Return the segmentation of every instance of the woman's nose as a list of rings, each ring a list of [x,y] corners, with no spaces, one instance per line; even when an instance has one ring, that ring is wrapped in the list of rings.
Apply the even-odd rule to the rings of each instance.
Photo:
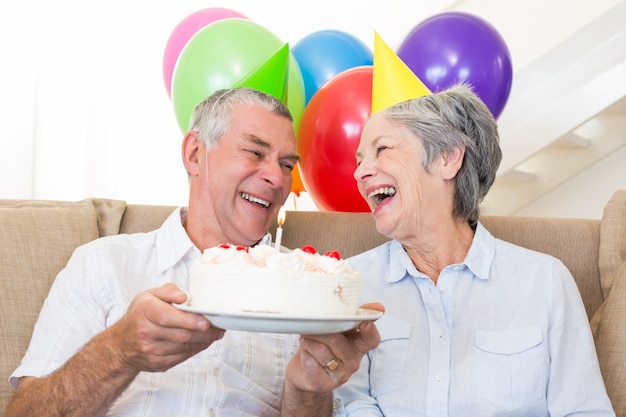
[[[373,165],[368,159],[363,159],[357,166],[353,174],[354,177],[357,182],[366,180],[368,178],[373,174]]]

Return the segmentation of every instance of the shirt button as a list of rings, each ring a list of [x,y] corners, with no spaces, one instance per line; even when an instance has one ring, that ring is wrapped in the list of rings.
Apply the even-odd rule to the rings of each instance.
[[[456,271],[457,271],[462,267],[459,265],[454,265],[452,269]]]
[[[215,376],[219,376],[219,368],[217,367],[216,366],[213,370],[214,377]]]
[[[436,335],[441,338],[442,336],[443,338],[444,333],[445,332],[441,329],[439,329],[436,331]]]
[[[216,413],[214,409],[210,409],[210,412],[209,413],[211,417],[216,417]]]
[[[337,409],[338,408],[338,404],[337,400],[333,400],[332,405],[333,409]]]
[[[436,373],[435,376],[435,380],[438,381],[442,381],[444,377],[443,373]]]
[[[440,288],[439,286],[439,290],[442,294],[443,293],[447,292],[447,287],[443,286],[441,286]]]

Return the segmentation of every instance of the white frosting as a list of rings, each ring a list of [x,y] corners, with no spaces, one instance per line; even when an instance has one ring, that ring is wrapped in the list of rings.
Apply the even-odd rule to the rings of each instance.
[[[360,274],[352,270],[347,262],[333,257],[310,253],[297,249],[287,253],[276,252],[272,246],[260,245],[242,251],[231,245],[227,248],[223,246],[206,249],[192,268],[190,283],[191,305],[196,308],[219,311],[277,313],[295,315],[318,316],[352,315],[357,311],[360,295]]]

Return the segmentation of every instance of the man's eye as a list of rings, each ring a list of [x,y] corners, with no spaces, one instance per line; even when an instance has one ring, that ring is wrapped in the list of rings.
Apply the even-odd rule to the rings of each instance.
[[[291,172],[295,168],[295,164],[290,163],[286,162],[282,162],[284,163],[281,163],[281,166],[286,169],[290,171]]]
[[[376,149],[376,153],[379,154],[383,151],[389,148],[385,146],[380,146]]]

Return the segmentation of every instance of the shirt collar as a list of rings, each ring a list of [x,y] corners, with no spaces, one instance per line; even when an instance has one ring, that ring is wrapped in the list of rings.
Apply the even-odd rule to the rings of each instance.
[[[172,267],[187,257],[193,260],[202,253],[192,242],[183,226],[187,216],[187,209],[184,207],[179,207],[168,217],[156,234],[158,257],[158,272],[160,273]],[[272,237],[269,232],[263,236],[259,242],[261,244],[270,244]]]
[[[407,272],[412,275],[417,276],[423,275],[416,269],[404,248],[397,240],[392,240],[389,245],[390,269],[389,275],[387,278],[387,282],[393,283],[401,280],[406,276]],[[399,262],[395,262],[392,260],[399,260]]]
[[[479,279],[488,279],[490,270],[494,260],[496,239],[488,232],[480,222],[478,222],[472,244],[464,261],[464,265]]]
[[[495,252],[495,239],[484,227],[480,222],[478,222],[473,240],[467,255],[462,264],[468,268],[478,279],[488,279]],[[390,262],[390,272],[386,282],[397,282],[401,280],[408,274],[418,277],[424,275],[416,269],[408,255],[401,244],[395,240],[391,240],[389,248],[389,254],[390,260],[398,260],[398,262]]]
[[[270,245],[272,241],[272,236],[269,232],[265,234],[257,244],[261,244]]]
[[[194,258],[200,255],[200,251],[193,243],[187,234],[183,226],[184,221],[187,215],[187,209],[179,207],[169,216],[157,232],[156,237],[158,262],[158,272],[160,273],[172,267],[188,256]]]

